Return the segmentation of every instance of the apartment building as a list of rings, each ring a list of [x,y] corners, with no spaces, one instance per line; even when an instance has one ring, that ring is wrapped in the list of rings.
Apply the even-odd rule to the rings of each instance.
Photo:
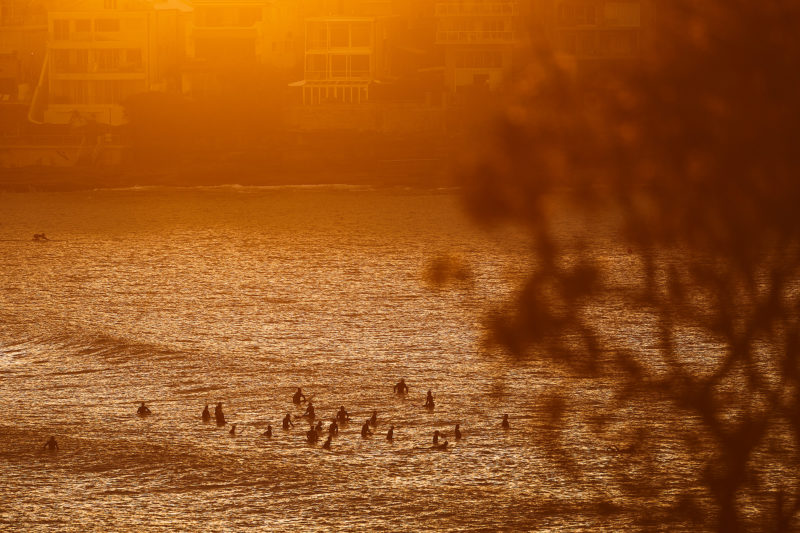
[[[188,28],[187,53],[189,60],[185,66],[183,84],[185,94],[200,98],[230,93],[245,74],[256,78],[259,72],[268,72],[289,79],[295,78],[302,69],[303,45],[303,32],[302,3],[295,0],[193,0],[194,12]]]
[[[557,51],[574,57],[579,63],[586,64],[608,63],[635,60],[641,56],[643,43],[648,22],[652,15],[649,3],[641,0],[560,0],[554,3],[552,16],[554,32],[553,37],[553,45]]]
[[[370,85],[378,79],[385,66],[385,60],[383,43],[385,38],[385,27],[380,19],[372,17],[357,17],[331,16],[327,17],[310,18],[306,21],[304,79],[291,85],[301,88],[303,105],[311,105],[329,103],[362,103],[369,99]]]
[[[173,42],[179,34],[177,27],[178,21],[175,11],[186,10],[186,6],[176,1],[153,3],[142,0],[76,0],[57,2],[48,14],[48,37],[47,56],[30,115],[31,120],[55,124],[78,124],[90,122],[112,125],[125,123],[123,102],[132,95],[152,90],[163,90],[171,83],[167,78],[176,76],[182,47]]]
[[[436,43],[445,49],[445,83],[449,92],[457,93],[469,88],[483,88],[494,89],[503,83],[512,67],[515,49],[520,43],[519,23],[520,19],[520,10],[517,0],[439,0],[435,5],[435,15],[437,20]]]
[[[47,36],[47,15],[45,2],[38,0],[0,0],[0,102],[26,102],[31,98],[38,79],[45,56]]]

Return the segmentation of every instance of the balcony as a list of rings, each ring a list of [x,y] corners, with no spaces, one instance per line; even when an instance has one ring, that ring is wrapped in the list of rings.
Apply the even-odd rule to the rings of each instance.
[[[466,44],[491,44],[512,45],[518,43],[516,31],[484,31],[478,30],[470,31],[448,30],[439,30],[436,35],[436,43],[445,45]]]
[[[519,15],[519,9],[516,1],[488,1],[484,2],[440,2],[435,5],[435,13],[436,17],[478,17],[482,18],[489,17],[511,17]]]

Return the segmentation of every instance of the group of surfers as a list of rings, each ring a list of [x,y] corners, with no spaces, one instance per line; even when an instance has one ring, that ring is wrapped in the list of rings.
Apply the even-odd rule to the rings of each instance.
[[[309,402],[303,415],[294,418],[305,418],[310,422],[310,428],[305,435],[310,444],[316,444],[325,432],[322,420],[318,420],[315,426],[316,413],[312,401],[303,394],[302,390],[299,386],[292,397],[292,402],[297,405]],[[339,427],[348,423],[352,419],[344,406],[340,406],[338,411],[331,421],[327,429],[327,439],[323,445],[323,449],[330,450],[332,439],[339,434]],[[377,411],[373,411],[371,415],[361,426],[361,437],[365,439],[374,435],[372,428],[377,427]],[[217,425],[222,426],[226,425],[222,402],[218,402],[214,411],[214,418]],[[433,447],[437,449],[446,449],[449,443],[446,439],[442,444],[438,441],[443,435],[437,429],[433,435]],[[403,396],[408,394],[408,387],[403,378],[393,388],[395,394]],[[283,429],[288,430],[295,427],[291,413],[287,413],[282,422]],[[433,410],[435,405],[432,391],[428,390],[425,403],[423,407],[429,410]],[[137,410],[137,416],[146,417],[152,414],[151,410],[146,406],[143,401]],[[51,437],[43,447],[51,451],[59,449],[55,437]],[[211,421],[211,413],[207,403],[200,417],[205,424]],[[395,425],[391,425],[386,434],[386,441],[393,442]],[[504,414],[501,424],[502,429],[509,429],[508,415]],[[454,435],[456,440],[461,439],[460,424],[455,424]],[[262,437],[272,438],[272,427],[269,423]],[[228,434],[236,435],[237,424],[233,424]]]

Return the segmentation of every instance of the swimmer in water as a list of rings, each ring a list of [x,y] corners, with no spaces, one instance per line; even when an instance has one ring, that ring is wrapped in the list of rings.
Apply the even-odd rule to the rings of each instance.
[[[206,404],[201,416],[203,422],[207,422],[209,421],[211,417],[208,404]]]
[[[236,434],[236,430],[237,424],[232,424],[232,426],[229,432],[229,433],[231,436],[235,436]]]
[[[399,382],[395,385],[393,389],[396,394],[400,395],[404,395],[408,393],[408,388],[405,382],[404,378],[401,378]]]
[[[366,420],[362,426],[361,430],[361,434],[362,438],[367,438],[373,435],[369,428],[369,420]]]
[[[508,418],[508,414],[504,414],[503,417],[501,425],[503,429],[507,430],[511,427],[510,426]]]
[[[310,401],[305,412],[302,416],[303,417],[308,417],[312,422],[315,418],[315,410],[313,405]]]
[[[438,444],[440,433],[438,430],[436,430],[433,435],[433,444],[434,446],[438,445]]]
[[[310,444],[316,444],[318,440],[319,437],[314,427],[311,427],[307,433],[307,435],[306,433],[307,439]]]
[[[306,401],[306,398],[302,392],[301,388],[299,386],[294,394],[292,400],[294,404],[298,404],[298,405],[303,402],[301,401]]]
[[[455,432],[454,430],[455,438],[456,440],[460,440],[462,437],[462,435],[460,430],[460,426],[461,425],[457,424],[455,426]]]
[[[387,441],[392,442],[393,440],[393,436],[394,426],[392,425],[387,432],[386,439]]]
[[[430,389],[427,393],[426,401],[424,405],[425,408],[429,410],[433,410],[434,408],[434,399],[432,395],[432,391]]]
[[[348,423],[346,422],[350,420],[350,419],[349,415],[344,407],[345,406],[340,406],[340,408],[337,414],[337,421],[342,424]]]
[[[215,408],[215,419],[218,426],[222,426],[226,424],[224,413],[223,414],[222,402],[218,402]]]
[[[372,415],[369,420],[369,422],[370,426],[375,427],[376,427],[377,423],[377,411],[373,410]]]
[[[141,402],[141,404],[137,410],[137,415],[141,417],[143,417],[148,416],[152,414],[149,408],[147,407],[146,406],[144,402]]]
[[[331,423],[328,429],[328,432],[330,436],[334,436],[338,435],[339,430],[338,425],[335,419],[331,422]]]
[[[317,424],[315,430],[317,431],[318,435],[322,435],[323,431],[323,423],[320,419]]]
[[[291,420],[291,414],[287,413],[282,422],[282,426],[284,430],[287,430],[294,427],[294,425]]]
[[[272,437],[272,428],[270,424],[269,423],[266,430],[262,435],[263,437],[270,438]]]
[[[51,436],[49,440],[44,444],[43,449],[50,451],[54,451],[59,449],[59,447],[56,441],[54,436]]]
[[[332,437],[330,436],[329,435],[327,439],[325,442],[322,447],[326,450],[330,450],[331,449],[331,445]]]

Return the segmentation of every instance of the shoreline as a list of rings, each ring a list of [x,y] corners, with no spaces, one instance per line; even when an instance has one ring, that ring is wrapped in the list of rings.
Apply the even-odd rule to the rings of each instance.
[[[63,167],[28,167],[0,169],[0,192],[10,193],[61,192],[74,192],[107,189],[131,189],[139,187],[204,187],[227,186],[255,187],[282,186],[319,186],[332,185],[378,187],[407,187],[423,189],[455,188],[457,184],[451,172],[443,165],[438,165],[434,168],[410,169],[401,172],[396,169],[366,168],[332,168],[316,171],[304,169],[237,167],[211,165],[201,168],[182,168],[142,171],[123,168]]]
[[[302,168],[291,168],[282,165],[263,168],[247,165],[197,165],[148,170],[140,170],[123,167],[35,167],[0,168],[0,192],[11,193],[56,192],[72,192],[105,189],[129,189],[139,187],[196,187],[237,186],[246,187],[335,185],[381,187],[407,187],[423,189],[454,188],[458,185],[450,166],[443,161],[410,167],[398,165],[350,165],[320,169],[307,165]]]

